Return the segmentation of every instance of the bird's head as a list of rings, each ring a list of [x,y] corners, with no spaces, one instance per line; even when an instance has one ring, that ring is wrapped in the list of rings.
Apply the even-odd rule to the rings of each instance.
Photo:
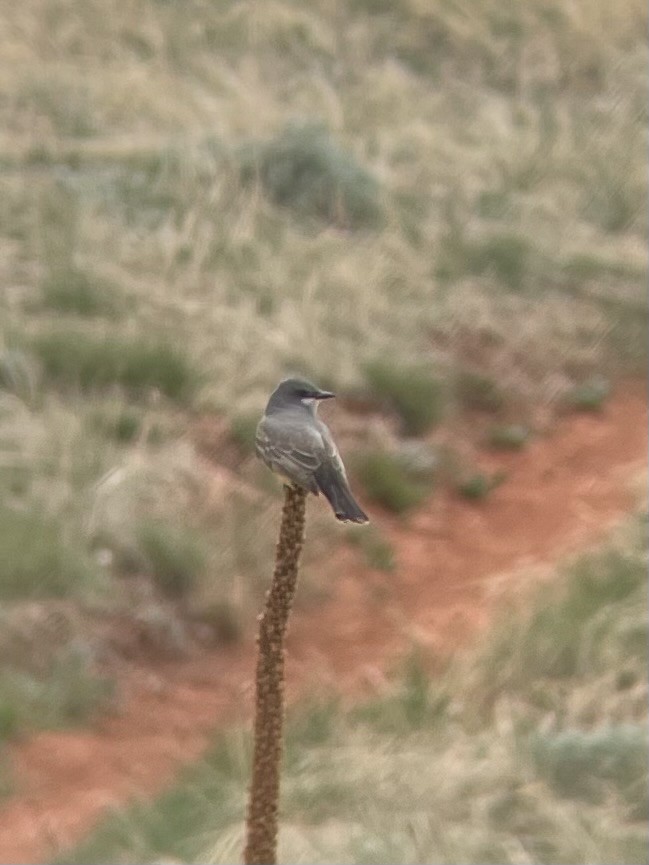
[[[315,412],[320,401],[335,397],[334,393],[320,389],[307,380],[299,378],[288,378],[281,382],[270,397],[268,409],[304,406]]]

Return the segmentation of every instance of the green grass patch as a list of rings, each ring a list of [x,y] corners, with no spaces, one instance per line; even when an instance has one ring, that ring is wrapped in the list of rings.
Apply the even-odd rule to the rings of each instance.
[[[117,287],[106,281],[75,267],[69,267],[62,269],[55,268],[43,282],[41,291],[45,308],[67,314],[72,314],[84,317],[104,316],[113,318],[125,307],[124,299]]]
[[[382,451],[368,451],[354,461],[355,473],[363,487],[368,498],[390,511],[399,514],[405,513],[423,502],[432,489],[431,485],[405,467],[397,455]]]
[[[437,378],[424,366],[405,366],[377,361],[366,365],[364,370],[366,380],[373,395],[385,401],[400,417],[405,434],[414,436],[426,433],[443,419],[446,406],[446,389],[442,382]]]
[[[78,595],[96,581],[96,571],[83,544],[68,526],[38,508],[20,509],[0,504],[0,599],[7,600],[22,598],[50,598]]]
[[[103,390],[118,386],[132,395],[139,395],[157,389],[164,395],[179,402],[188,400],[198,384],[199,376],[182,349],[171,343],[139,337],[113,336],[98,336],[79,329],[61,329],[38,336],[33,343],[33,350],[41,364],[45,380],[61,388],[77,388],[83,391]]]
[[[546,705],[540,693],[534,694],[535,683],[560,682],[569,683],[576,678],[598,680],[609,671],[615,676],[619,670],[624,673],[623,680],[640,681],[646,672],[648,627],[644,614],[646,602],[646,553],[643,526],[634,526],[630,545],[583,557],[565,573],[557,584],[539,591],[532,612],[523,618],[511,611],[497,624],[489,647],[485,647],[484,664],[493,670],[492,682],[484,678],[484,686],[489,695],[489,703],[501,693],[515,692],[523,694],[534,702],[537,697]],[[618,688],[602,680],[602,687],[612,698]],[[561,697],[552,690],[551,702]]]
[[[436,261],[436,271],[438,278],[444,282],[451,282],[459,280],[469,275],[488,277],[510,291],[521,292],[529,286],[535,274],[535,258],[533,244],[524,236],[505,231],[494,232],[484,237],[472,237],[469,233],[452,205],[448,217],[448,229],[441,239]]]

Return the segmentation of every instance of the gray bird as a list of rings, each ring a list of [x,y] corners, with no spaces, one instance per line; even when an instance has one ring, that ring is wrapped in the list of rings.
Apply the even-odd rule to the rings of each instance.
[[[322,492],[330,504],[337,519],[345,522],[368,523],[368,518],[356,502],[350,490],[344,466],[329,429],[317,416],[317,408],[320,400],[332,398],[336,394],[321,390],[306,380],[290,378],[281,382],[271,396],[256,431],[256,452],[269,468],[280,476],[286,484],[300,487],[316,495]]]

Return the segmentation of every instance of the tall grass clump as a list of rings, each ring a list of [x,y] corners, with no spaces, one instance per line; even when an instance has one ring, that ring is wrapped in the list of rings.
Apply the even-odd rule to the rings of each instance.
[[[197,384],[199,376],[182,349],[170,342],[137,337],[94,335],[79,329],[62,328],[35,337],[32,348],[42,366],[44,379],[63,389],[79,389],[83,391],[103,390],[119,386],[133,396],[155,389],[171,399],[182,401],[189,399]]]
[[[358,163],[356,159],[337,144],[325,126],[313,124],[289,124],[270,140],[245,147],[241,153],[241,174],[244,184],[257,179],[268,196],[275,203],[293,210],[298,216],[315,218],[341,227],[352,228],[372,227],[378,223],[381,211],[379,183],[369,171]]]

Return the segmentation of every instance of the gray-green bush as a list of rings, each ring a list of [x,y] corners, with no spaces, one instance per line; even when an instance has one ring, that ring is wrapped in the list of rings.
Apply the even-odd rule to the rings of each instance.
[[[341,227],[354,228],[371,227],[377,224],[381,209],[379,184],[366,168],[362,167],[352,155],[338,146],[325,126],[318,124],[289,124],[273,138],[265,142],[248,146],[241,151],[241,175],[245,184],[257,179],[273,202],[288,207],[300,216],[317,218]]]

